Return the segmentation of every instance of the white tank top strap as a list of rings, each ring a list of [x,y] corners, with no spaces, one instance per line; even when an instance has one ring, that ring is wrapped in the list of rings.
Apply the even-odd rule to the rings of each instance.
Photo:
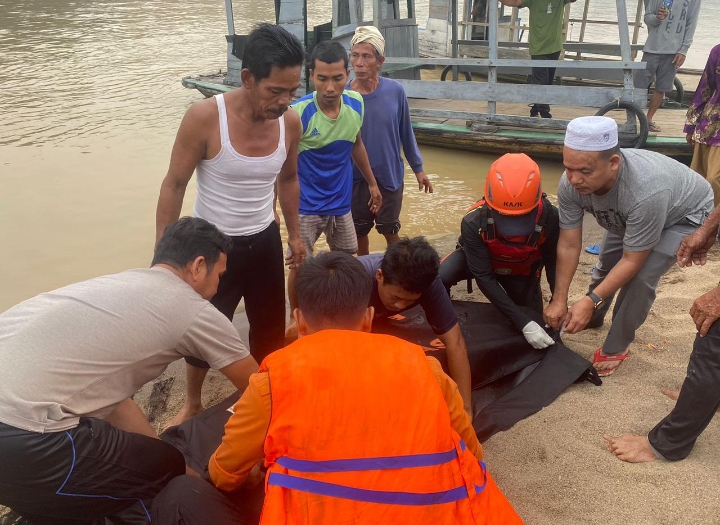
[[[279,119],[279,134],[278,151],[285,151],[285,126],[284,119],[285,115],[283,114]]]
[[[221,143],[224,145],[230,143],[229,131],[228,124],[226,107],[222,93],[215,95],[217,105],[219,114],[219,120]]]

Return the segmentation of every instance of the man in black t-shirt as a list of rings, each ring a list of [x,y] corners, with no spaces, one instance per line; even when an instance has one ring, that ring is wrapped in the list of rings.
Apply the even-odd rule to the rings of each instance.
[[[385,253],[357,257],[363,265],[375,278],[374,287],[369,306],[375,307],[375,318],[388,317],[409,309],[419,304],[423,308],[426,317],[434,332],[444,345],[446,350],[450,375],[457,384],[467,412],[471,413],[471,377],[466,345],[450,299],[438,275],[439,257],[435,249],[422,236],[410,239],[404,238],[389,246]]]

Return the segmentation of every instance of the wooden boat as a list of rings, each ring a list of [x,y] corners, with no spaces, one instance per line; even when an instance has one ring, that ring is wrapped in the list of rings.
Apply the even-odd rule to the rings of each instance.
[[[534,130],[510,129],[500,129],[492,133],[477,132],[466,126],[440,123],[424,122],[413,120],[413,127],[418,143],[430,146],[494,154],[515,153],[525,153],[531,156],[556,160],[562,158],[564,132],[553,132]],[[644,148],[673,157],[688,165],[692,157],[692,150],[683,138],[653,136],[647,138]],[[627,141],[624,146],[632,147]]]
[[[616,0],[620,45],[594,44],[581,42],[573,49],[577,59],[557,61],[546,65],[555,67],[566,77],[576,79],[563,85],[539,86],[498,83],[499,74],[514,76],[522,81],[534,65],[525,56],[527,52],[519,42],[498,43],[498,33],[502,12],[479,25],[488,26],[488,41],[461,41],[458,37],[459,22],[445,12],[452,35],[449,45],[451,57],[420,57],[420,44],[413,0],[407,0],[407,18],[400,18],[399,0],[374,0],[372,21],[364,19],[362,0],[333,0],[333,21],[309,30],[301,2],[294,0],[276,0],[276,21],[305,41],[309,51],[319,41],[328,38],[340,40],[347,46],[356,26],[371,23],[382,31],[387,41],[384,74],[395,78],[403,84],[411,102],[411,115],[418,142],[422,144],[489,153],[520,151],[539,156],[557,158],[561,156],[564,130],[570,120],[579,115],[604,114],[619,106],[623,115],[617,119],[623,146],[648,148],[689,162],[693,152],[682,132],[685,111],[661,112],[668,113],[661,125],[670,132],[660,136],[648,136],[646,116],[647,91],[635,89],[632,83],[632,71],[645,65],[631,59],[638,46],[630,43],[625,0]],[[228,69],[226,73],[182,78],[183,85],[209,96],[234,89],[239,83],[240,61],[232,52],[240,37],[234,34],[231,0],[225,0],[228,17]],[[526,105],[529,100],[553,105],[554,119],[530,118]],[[621,60],[577,60],[582,53],[618,54]],[[486,82],[438,82],[452,70],[456,78],[482,80],[481,74],[487,77]],[[457,0],[439,0],[431,4],[431,19],[434,6],[449,5],[449,13],[457,12]],[[515,19],[505,29],[512,39]],[[632,42],[636,42],[639,23],[637,18]]]

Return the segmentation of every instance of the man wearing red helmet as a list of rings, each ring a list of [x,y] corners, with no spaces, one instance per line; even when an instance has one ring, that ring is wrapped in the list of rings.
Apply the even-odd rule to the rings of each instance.
[[[558,210],[542,194],[540,169],[526,154],[506,154],[492,164],[485,185],[485,197],[470,208],[462,221],[458,248],[443,260],[440,267],[440,276],[447,289],[460,281],[474,278],[483,294],[522,332],[529,344],[538,349],[550,346],[555,341],[519,306],[526,306],[542,314],[543,306],[540,278],[544,266],[551,292],[555,284],[556,250],[559,231]]]

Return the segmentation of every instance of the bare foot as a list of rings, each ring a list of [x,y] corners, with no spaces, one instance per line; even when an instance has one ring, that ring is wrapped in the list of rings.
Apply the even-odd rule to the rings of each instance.
[[[647,437],[643,436],[624,435],[619,437],[604,435],[607,450],[614,454],[620,460],[632,463],[654,462],[657,458],[649,444]]]
[[[661,389],[661,393],[662,393],[672,400],[676,401],[678,400],[680,391],[664,389]],[[720,408],[716,409],[716,413],[720,413]]]
[[[672,400],[677,401],[677,400],[679,396],[679,391],[665,389],[661,389],[661,393],[662,393]]]
[[[194,404],[196,403],[189,404],[186,402],[177,414],[164,426],[162,430],[163,432],[172,426],[176,426],[181,424],[196,415],[203,411],[204,408],[202,404]]]
[[[622,363],[622,359],[615,360],[601,361],[593,363],[594,368],[596,369],[601,377],[605,375],[609,375]],[[618,354],[613,354],[611,355],[625,356],[629,353],[627,349],[625,351]],[[604,357],[612,357],[601,350],[600,355]],[[611,372],[603,374],[602,372],[608,371],[611,370]]]

